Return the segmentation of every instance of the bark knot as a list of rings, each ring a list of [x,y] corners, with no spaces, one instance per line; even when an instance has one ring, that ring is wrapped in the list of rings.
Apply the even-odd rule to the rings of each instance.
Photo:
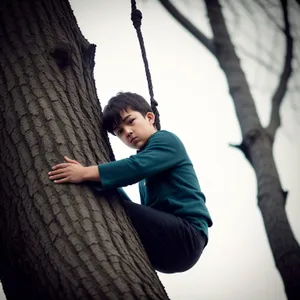
[[[244,138],[241,144],[237,145],[229,145],[231,146],[238,149],[243,152],[248,161],[251,163],[251,158],[249,152],[249,151],[251,147],[257,140],[261,135],[261,131],[258,129],[254,129],[250,131],[249,131]]]
[[[261,132],[257,129],[252,129],[254,130],[249,131],[246,135],[243,142],[247,147],[249,147],[255,143],[257,139],[261,136]]]
[[[59,68],[64,69],[70,65],[71,63],[71,48],[69,44],[67,43],[58,43],[50,52],[50,54],[55,60]]]

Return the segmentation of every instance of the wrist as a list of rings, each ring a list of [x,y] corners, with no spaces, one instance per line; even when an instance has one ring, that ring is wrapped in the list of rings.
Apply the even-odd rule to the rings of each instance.
[[[83,177],[83,181],[100,181],[100,177],[98,169],[98,166],[87,166],[89,167],[84,167]]]

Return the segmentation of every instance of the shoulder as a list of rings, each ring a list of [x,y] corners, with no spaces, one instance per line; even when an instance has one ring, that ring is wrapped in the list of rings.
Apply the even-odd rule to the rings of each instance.
[[[160,130],[158,131],[152,135],[150,139],[163,139],[178,140],[180,141],[179,137],[175,134],[169,131],[165,130]]]
[[[160,130],[158,131],[150,137],[149,142],[149,146],[156,145],[164,145],[168,147],[177,148],[184,148],[184,146],[182,142],[179,137],[175,134],[169,131],[165,130]]]

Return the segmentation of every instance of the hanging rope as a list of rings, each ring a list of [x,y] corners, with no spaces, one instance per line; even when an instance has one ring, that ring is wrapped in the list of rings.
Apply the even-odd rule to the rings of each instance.
[[[146,75],[148,84],[148,88],[150,96],[150,100],[151,108],[153,112],[155,115],[155,124],[157,129],[160,130],[160,126],[159,113],[157,109],[158,104],[156,100],[154,99],[154,95],[152,81],[147,58],[145,49],[144,42],[141,30],[141,25],[142,15],[141,11],[137,9],[135,0],[131,0],[131,19],[133,23],[133,25],[137,33],[138,38],[141,50]]]

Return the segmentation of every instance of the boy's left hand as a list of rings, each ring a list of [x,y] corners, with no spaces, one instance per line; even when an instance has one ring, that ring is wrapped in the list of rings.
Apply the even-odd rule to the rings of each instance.
[[[85,167],[75,160],[72,160],[65,156],[64,159],[65,163],[58,164],[52,167],[52,171],[48,172],[49,178],[50,180],[54,180],[55,183],[79,183],[83,181],[85,172]]]

